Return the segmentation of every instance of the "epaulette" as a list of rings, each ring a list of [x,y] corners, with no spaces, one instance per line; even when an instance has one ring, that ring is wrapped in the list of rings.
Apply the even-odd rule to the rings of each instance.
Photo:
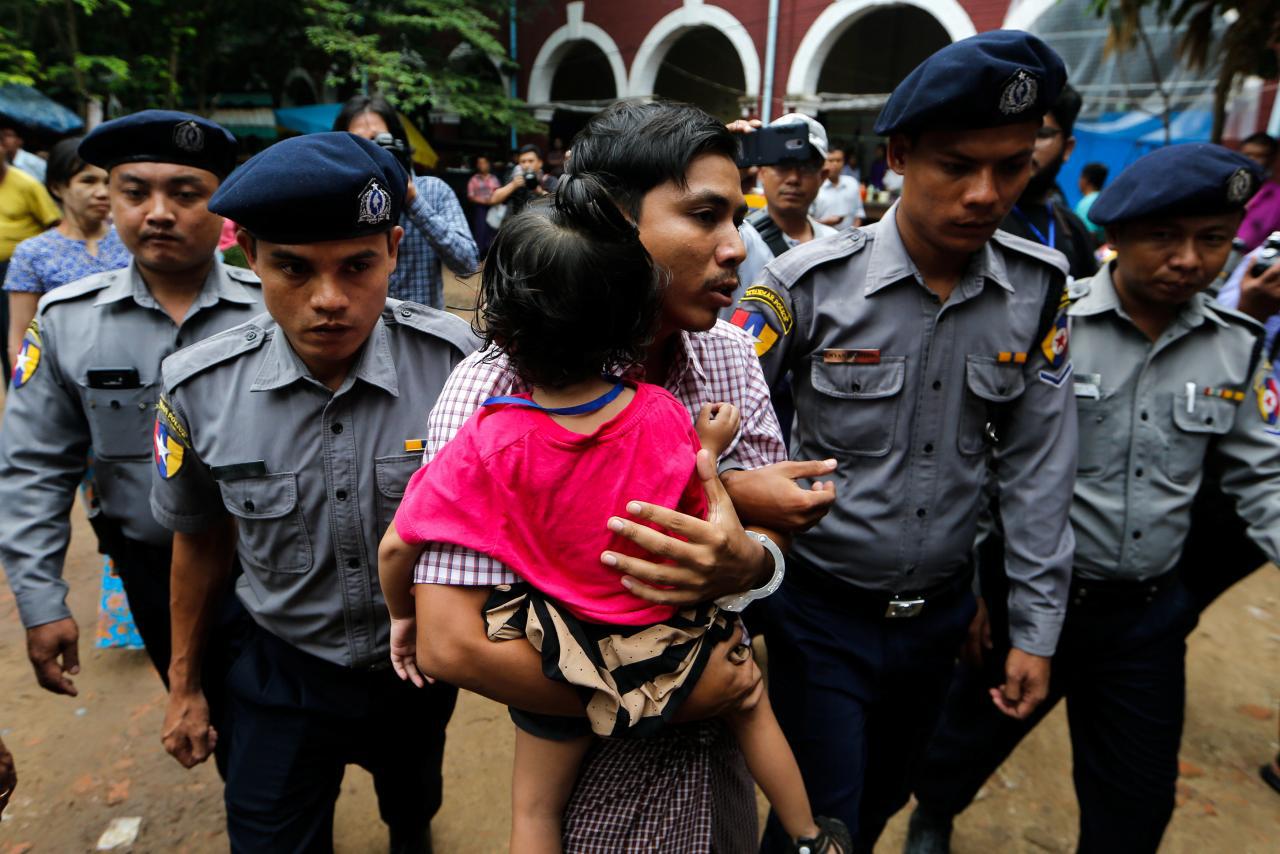
[[[997,230],[991,239],[1004,248],[1032,258],[1058,270],[1065,276],[1069,274],[1070,270],[1069,263],[1064,255],[1057,250],[1023,238],[1002,230]]]
[[[480,341],[466,322],[453,314],[412,302],[388,298],[383,313],[383,319],[390,329],[394,325],[408,327],[444,340],[453,345],[465,357],[479,348]]]
[[[268,337],[268,329],[275,324],[269,314],[264,312],[250,320],[188,346],[167,357],[162,364],[162,379],[165,393],[169,393],[184,382],[204,371],[262,346]],[[274,334],[281,334],[277,328]]]
[[[1197,294],[1197,298],[1202,301],[1202,305],[1206,310],[1210,311],[1222,320],[1243,326],[1248,329],[1251,334],[1258,335],[1265,335],[1265,326],[1253,317],[1216,301],[1205,294]]]
[[[242,284],[252,285],[261,288],[261,282],[258,276],[250,269],[227,264],[223,264],[223,268],[229,278]]]
[[[127,268],[97,273],[53,289],[42,295],[39,302],[40,310],[51,304],[71,301],[87,295],[95,294],[109,286],[115,283],[117,276],[126,274]]]
[[[1078,301],[1089,295],[1091,291],[1090,278],[1083,278],[1081,279],[1071,279],[1068,285],[1068,299],[1072,302]]]
[[[852,229],[821,237],[799,245],[770,262],[766,268],[779,283],[789,289],[807,273],[824,264],[852,256],[861,250],[867,243],[867,236],[861,229]]]

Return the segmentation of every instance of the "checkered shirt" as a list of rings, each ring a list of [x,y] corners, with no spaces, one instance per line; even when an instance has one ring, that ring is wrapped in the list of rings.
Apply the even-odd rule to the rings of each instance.
[[[740,434],[721,458],[721,468],[754,469],[786,459],[786,450],[750,335],[722,320],[706,332],[683,332],[665,386],[695,417],[703,403],[728,402],[740,409],[741,423]],[[430,460],[455,434],[488,397],[528,391],[499,352],[483,350],[466,357],[451,374],[428,420],[425,460]],[[415,568],[415,582],[465,586],[490,586],[515,583],[517,578],[507,566],[481,553],[451,544],[430,543]],[[635,366],[625,373],[628,378],[643,380],[643,366]]]
[[[470,276],[478,269],[477,248],[459,201],[451,188],[440,179],[427,176],[414,177],[418,197],[404,209],[399,223],[406,231],[399,246],[397,265],[390,279],[389,295],[397,299],[412,301],[439,309],[444,309],[442,262],[460,276]]]

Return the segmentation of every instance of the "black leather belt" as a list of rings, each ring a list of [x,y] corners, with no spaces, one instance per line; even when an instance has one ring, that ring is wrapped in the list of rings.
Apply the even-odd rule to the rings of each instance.
[[[1070,589],[1069,603],[1071,607],[1105,608],[1112,609],[1148,605],[1178,581],[1176,569],[1156,577],[1139,581],[1123,580],[1104,580],[1073,578]]]
[[[972,566],[965,567],[959,574],[936,585],[914,591],[895,593],[868,589],[843,581],[790,554],[787,560],[786,583],[811,594],[825,598],[842,608],[847,608],[874,619],[904,619],[918,616],[926,609],[953,602],[971,588],[973,575]]]

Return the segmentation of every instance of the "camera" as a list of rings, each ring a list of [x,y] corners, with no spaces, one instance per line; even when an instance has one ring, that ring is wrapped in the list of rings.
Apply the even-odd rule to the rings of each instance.
[[[1249,271],[1250,276],[1255,278],[1262,275],[1280,260],[1280,231],[1275,231],[1270,234],[1255,257]]]
[[[373,142],[391,153],[405,170],[408,175],[413,176],[411,156],[412,149],[405,140],[398,139],[388,132],[381,132],[374,137]]]
[[[538,186],[538,180],[537,173],[533,171],[525,171],[522,176],[526,188],[530,190],[536,190]]]

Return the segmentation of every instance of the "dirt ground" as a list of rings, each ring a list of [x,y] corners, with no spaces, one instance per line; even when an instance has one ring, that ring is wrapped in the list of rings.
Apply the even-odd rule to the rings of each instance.
[[[0,826],[0,854],[90,851],[113,818],[139,817],[141,829],[131,850],[138,852],[212,852],[226,850],[220,782],[211,764],[186,772],[163,752],[158,739],[165,695],[143,652],[100,651],[92,648],[101,564],[82,510],[73,510],[75,529],[65,574],[71,585],[70,604],[82,630],[80,696],[58,697],[39,689],[25,658],[24,637],[9,588],[0,583],[0,734],[16,756],[20,784]],[[1177,808],[1162,850],[1171,854],[1211,852],[1272,852],[1280,850],[1280,798],[1257,779],[1256,767],[1278,749],[1276,711],[1280,695],[1280,573],[1267,567],[1225,595],[1206,614],[1190,642],[1188,710]],[[1024,743],[957,824],[954,851],[1068,852],[1074,849],[1076,816],[1063,711],[1058,710]],[[503,708],[464,693],[449,729],[445,763],[445,803],[433,826],[435,849],[443,854],[501,851],[506,839],[512,730]],[[386,834],[378,818],[369,776],[354,767],[348,771],[336,814],[336,848],[344,854],[386,851]],[[877,851],[900,851],[906,812],[893,821]],[[456,285],[449,296],[450,306],[469,304]]]

